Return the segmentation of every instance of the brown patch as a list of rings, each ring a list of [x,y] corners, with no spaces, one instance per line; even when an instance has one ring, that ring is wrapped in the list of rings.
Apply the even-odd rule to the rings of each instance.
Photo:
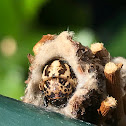
[[[32,66],[31,67],[30,65],[29,70],[31,73],[34,68],[33,66]]]
[[[78,51],[77,49],[76,56],[79,57],[79,60],[86,61],[88,57],[91,57],[92,55],[91,50],[87,47],[86,47],[81,44],[79,44]]]
[[[36,44],[33,48],[33,51],[35,55],[38,53],[39,49],[39,47],[47,41],[50,40],[54,40],[55,39],[55,35],[47,34],[49,35],[43,35],[42,39],[38,42]]]
[[[30,64],[34,61],[35,57],[30,54],[28,54],[27,57],[30,63]]]
[[[84,49],[86,48],[81,48],[83,49],[78,49],[77,52],[77,56],[81,58],[81,56],[82,58],[86,50]]]
[[[83,70],[81,66],[77,66],[79,67],[77,69],[80,74],[83,74]]]
[[[29,78],[23,83],[28,84],[30,82],[30,78]]]

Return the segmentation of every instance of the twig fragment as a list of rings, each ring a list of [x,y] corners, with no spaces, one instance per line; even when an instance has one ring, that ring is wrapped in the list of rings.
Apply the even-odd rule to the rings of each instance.
[[[110,61],[110,54],[104,46],[103,43],[93,43],[95,44],[91,44],[91,50],[94,55],[95,53],[95,56],[99,58],[100,60],[101,58],[101,62],[102,61],[104,65],[108,62]]]
[[[116,117],[114,117],[118,120],[121,120],[121,116],[122,118],[124,114],[123,102],[122,97],[121,87],[121,83],[120,70],[121,70],[122,64],[116,64],[118,65],[114,64],[116,63],[110,62],[106,64],[105,67],[104,72],[106,77],[107,83],[106,81],[106,86],[108,94],[113,97],[117,100],[117,104],[116,113],[115,112]]]
[[[103,117],[107,116],[107,114],[111,112],[115,107],[116,109],[117,101],[116,102],[115,98],[111,97],[107,97],[101,104],[100,108],[98,110],[99,114],[103,115],[101,116]]]

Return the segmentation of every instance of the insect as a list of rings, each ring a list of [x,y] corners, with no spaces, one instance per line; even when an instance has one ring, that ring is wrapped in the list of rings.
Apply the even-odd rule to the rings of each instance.
[[[48,102],[56,106],[63,105],[65,105],[66,102],[70,97],[75,90],[77,84],[77,80],[73,71],[69,65],[65,61],[61,60],[55,60],[45,65],[43,72],[42,70],[42,80],[39,86],[40,90],[43,92],[46,105],[47,105]]]

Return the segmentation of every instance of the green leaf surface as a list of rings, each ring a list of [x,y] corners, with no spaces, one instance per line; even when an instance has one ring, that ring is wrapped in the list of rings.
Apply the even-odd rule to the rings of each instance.
[[[35,106],[23,103],[20,101],[19,101],[0,95],[0,126],[94,126],[88,123],[73,119],[72,119],[65,117],[64,116],[57,113],[48,111],[44,109],[35,107]]]
[[[48,1],[46,0],[23,0],[23,3],[21,0],[22,4],[22,9],[23,13],[25,16],[25,18],[29,19],[33,18],[40,8],[40,7],[44,6],[44,4]]]

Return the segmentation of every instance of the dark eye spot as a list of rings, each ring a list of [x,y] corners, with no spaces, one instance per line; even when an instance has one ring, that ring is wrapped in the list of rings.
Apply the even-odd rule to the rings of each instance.
[[[59,83],[62,83],[60,84],[65,85],[66,82],[67,81],[62,78],[59,78]]]
[[[60,87],[63,88],[63,86]]]
[[[55,95],[52,91],[50,97],[53,98],[55,97]]]
[[[64,92],[68,91],[66,90],[68,89],[64,89]]]

